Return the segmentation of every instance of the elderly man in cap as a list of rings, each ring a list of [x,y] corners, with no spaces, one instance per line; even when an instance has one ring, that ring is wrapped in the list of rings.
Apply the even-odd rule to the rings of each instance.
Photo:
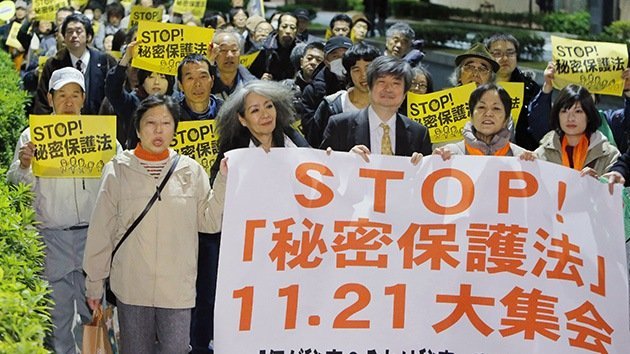
[[[469,50],[464,53],[457,56],[455,60],[456,67],[450,79],[452,84],[456,86],[464,85],[474,81],[478,85],[494,82],[496,77],[496,73],[500,67],[482,43],[475,43]]]
[[[298,19],[297,30],[297,39],[302,42],[308,44],[317,41],[323,41],[323,39],[315,36],[309,33],[308,29],[309,23],[310,25],[311,17],[309,11],[305,9],[301,8],[295,10],[293,14]]]
[[[54,303],[51,314],[53,324],[52,341],[54,353],[76,353],[76,343],[82,339],[78,336],[75,338],[72,331],[75,319],[75,307],[83,322],[88,322],[91,315],[86,303],[85,292],[85,279],[82,267],[82,263],[88,225],[95,202],[99,186],[99,179],[73,178],[55,178],[37,177],[33,175],[32,163],[35,156],[36,146],[31,140],[29,127],[22,132],[16,147],[14,158],[7,175],[9,182],[30,184],[35,197],[34,203],[36,212],[37,227],[45,243],[45,261],[44,276],[50,284],[52,290],[51,297]],[[53,72],[48,83],[49,90],[47,96],[49,105],[53,108],[53,115],[80,115],[86,97],[84,78],[81,72],[71,67],[64,67]]]
[[[345,89],[346,85],[345,73],[342,62],[343,55],[353,44],[349,37],[342,36],[329,38],[324,47],[324,61],[315,71],[312,75],[313,79],[303,90],[302,100],[304,111],[302,122],[302,126],[305,132],[310,128],[314,114],[324,97]]]

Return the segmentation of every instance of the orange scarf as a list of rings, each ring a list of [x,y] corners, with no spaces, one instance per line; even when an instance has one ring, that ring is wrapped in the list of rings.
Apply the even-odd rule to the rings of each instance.
[[[468,154],[468,155],[485,156],[487,155],[484,152],[479,149],[473,147],[466,142],[465,143],[465,147]],[[510,150],[510,145],[508,142],[504,147],[498,150],[493,154],[491,155],[496,156],[507,156]]]
[[[141,143],[139,142],[134,150],[134,155],[139,158],[145,161],[162,161],[168,158],[169,154],[169,150],[165,149],[162,153],[158,154],[155,154],[144,149],[142,147]]]
[[[573,169],[580,171],[583,169],[585,163],[589,145],[589,141],[585,134],[582,134],[580,140],[577,145],[573,147],[572,158],[573,165]],[[568,140],[565,134],[562,139],[562,144],[561,148],[562,154],[562,165],[571,168],[568,154],[566,148],[568,145]]]

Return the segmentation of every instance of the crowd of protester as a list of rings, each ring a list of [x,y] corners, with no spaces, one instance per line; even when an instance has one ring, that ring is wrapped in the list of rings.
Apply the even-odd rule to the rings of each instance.
[[[469,100],[470,119],[461,133],[461,139],[448,145],[432,144],[427,127],[407,117],[407,93],[423,94],[435,91],[430,66],[423,65],[422,36],[402,21],[387,27],[378,1],[366,1],[367,15],[339,13],[332,18],[326,35],[318,37],[308,31],[312,15],[306,10],[273,14],[269,20],[236,7],[226,13],[207,11],[203,18],[174,13],[172,8],[151,0],[138,0],[137,5],[164,8],[163,22],[215,28],[208,55],[192,54],[180,61],[176,77],[132,67],[137,27],[128,28],[130,10],[116,1],[107,4],[93,0],[78,9],[67,7],[57,9],[55,21],[38,20],[30,4],[17,0],[15,17],[0,29],[5,39],[14,21],[22,24],[17,37],[24,50],[7,47],[34,102],[26,108],[29,114],[115,115],[120,153],[104,167],[102,180],[34,177],[31,166],[36,151],[27,128],[20,138],[7,178],[12,182],[32,183],[39,227],[46,244],[46,277],[51,286],[53,329],[49,344],[56,353],[74,353],[77,341],[72,330],[77,311],[83,321],[101,304],[107,280],[118,301],[121,330],[120,353],[149,353],[155,348],[165,353],[210,353],[213,336],[213,313],[220,241],[220,222],[227,164],[223,154],[237,148],[308,147],[358,153],[367,161],[370,154],[408,156],[415,165],[425,156],[435,154],[447,160],[453,155],[515,156],[525,160],[542,159],[580,171],[584,175],[607,178],[612,183],[630,182],[630,152],[628,148],[630,109],[630,70],[624,71],[624,107],[610,111],[597,111],[597,98],[580,85],[568,85],[552,100],[553,62],[545,69],[542,88],[530,72],[518,67],[519,42],[508,33],[495,34],[455,57],[451,85],[478,84]],[[219,154],[209,176],[193,159],[180,157],[168,147],[180,121],[215,119],[219,134]],[[500,82],[522,82],[524,86],[523,107],[515,126],[510,113],[512,99]],[[145,207],[147,218],[114,257],[119,241]],[[170,177],[170,169],[175,176],[161,194],[157,207],[145,206],[159,182]],[[384,51],[365,40],[375,34],[385,35]],[[260,52],[249,68],[240,64],[240,56]],[[47,58],[42,70],[38,65],[40,58]],[[147,255],[161,254],[161,262]],[[292,123],[301,122],[300,131]]]

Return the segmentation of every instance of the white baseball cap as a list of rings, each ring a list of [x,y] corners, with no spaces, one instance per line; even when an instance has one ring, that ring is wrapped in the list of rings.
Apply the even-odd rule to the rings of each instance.
[[[82,89],[85,93],[85,82],[83,74],[78,70],[72,67],[65,67],[54,71],[51,76],[49,82],[49,90],[59,90],[65,85],[69,83],[77,83]]]

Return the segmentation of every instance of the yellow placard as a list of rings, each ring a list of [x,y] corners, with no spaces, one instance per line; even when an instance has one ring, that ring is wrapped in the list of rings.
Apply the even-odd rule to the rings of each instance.
[[[521,112],[523,104],[524,90],[524,83],[520,82],[498,82],[497,84],[504,88],[509,94],[512,100],[512,107],[510,111],[515,127]]]
[[[116,116],[81,116],[59,115],[30,115],[29,120],[31,140],[36,146],[35,158],[33,164],[33,172],[35,176],[63,178],[100,178],[103,166],[116,154]]]
[[[120,60],[122,57],[122,52],[120,51],[107,51],[107,54],[111,55],[114,58],[118,60]]]
[[[163,8],[158,8],[146,7],[138,5],[134,5],[131,9],[129,23],[128,28],[138,24],[138,21],[142,21],[161,22],[163,15]]]
[[[48,60],[48,56],[42,56],[38,57],[38,76],[41,76],[41,74],[43,71],[44,66],[47,60]]]
[[[304,133],[302,129],[302,124],[301,119],[297,119],[297,120],[292,123],[291,122],[291,127],[293,128],[303,136],[304,136]]]
[[[21,27],[21,24],[17,22],[13,22],[9,33],[7,37],[6,44],[6,45],[14,48],[20,50],[18,51],[23,52],[24,50],[23,46],[21,44],[17,39],[17,35]]]
[[[175,0],[173,7],[173,12],[175,13],[182,14],[191,13],[195,18],[200,19],[203,17],[205,11],[206,5],[206,0]]]
[[[84,7],[88,2],[88,0],[71,0],[70,3],[70,4],[74,9],[78,10]]]
[[[56,12],[59,8],[63,7],[68,6],[68,0],[33,0],[33,9],[36,14],[36,19],[43,20],[56,21]]]
[[[93,33],[96,35],[99,31],[101,24],[101,22],[99,21],[92,21],[92,25]]]
[[[186,155],[194,159],[201,164],[208,174],[218,155],[218,136],[216,129],[215,120],[202,120],[198,121],[179,121],[178,128],[170,147],[181,154]]]
[[[432,143],[437,143],[461,140],[462,137],[461,132],[465,124],[470,119],[468,103],[471,92],[476,88],[476,83],[470,83],[465,85],[443,90],[437,92],[421,95],[416,94],[409,92],[407,95],[407,113],[409,118],[427,127],[429,131]]]
[[[5,1],[0,2],[0,20],[5,21],[9,21],[15,14],[16,9],[15,8],[15,4],[14,2],[9,0],[5,0]]]
[[[256,59],[260,52],[261,51],[256,51],[256,52],[246,55],[241,55],[239,59],[240,64],[249,69],[252,64]]]
[[[208,52],[208,45],[213,37],[214,33],[214,29],[199,27],[144,21],[139,21],[137,37],[138,44],[135,49],[134,59],[132,61],[132,66],[138,68],[174,76],[177,75],[177,68],[181,60],[188,54],[196,53],[207,56]]]
[[[622,79],[622,72],[628,65],[628,53],[626,44],[599,42],[592,42],[567,39],[551,35],[552,59],[555,64],[555,70],[553,86],[557,89],[561,89],[572,83],[586,87],[591,93],[595,93],[621,96],[623,91],[624,83]]]

